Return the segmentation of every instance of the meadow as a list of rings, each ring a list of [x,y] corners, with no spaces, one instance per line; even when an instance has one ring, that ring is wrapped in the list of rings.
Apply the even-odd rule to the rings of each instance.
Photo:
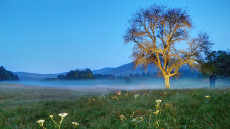
[[[42,129],[37,120],[45,120],[43,124],[46,129],[52,129],[56,127],[50,117],[52,116],[57,123],[62,118],[57,114],[62,113],[67,113],[61,125],[61,129],[68,129],[77,128],[84,129],[88,128],[97,129],[123,129],[134,128],[138,129],[147,128],[158,128],[163,129],[180,128],[187,129],[185,128],[202,129],[206,128],[221,129],[225,129],[230,128],[230,89],[184,89],[162,90],[148,90],[130,91],[106,90],[101,90],[101,92],[90,90],[83,91],[66,89],[44,88],[38,88],[34,87],[30,88],[20,87],[12,87],[12,88],[0,86],[0,129]],[[79,125],[75,126],[71,123],[76,121]]]

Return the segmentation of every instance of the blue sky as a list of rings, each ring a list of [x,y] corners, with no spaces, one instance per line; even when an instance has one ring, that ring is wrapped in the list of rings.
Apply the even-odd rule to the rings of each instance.
[[[4,66],[8,69],[14,71],[21,71],[39,73],[56,73],[68,71],[71,69],[82,68],[99,69],[105,67],[116,67],[131,62],[132,44],[125,44],[122,37],[128,26],[128,21],[133,13],[141,7],[145,7],[155,3],[160,4],[164,4],[170,7],[176,7],[187,8],[194,25],[193,32],[196,33],[201,31],[206,32],[210,35],[212,41],[215,43],[214,50],[225,50],[230,47],[229,37],[230,23],[230,0],[141,0],[6,0],[0,0],[0,65]]]

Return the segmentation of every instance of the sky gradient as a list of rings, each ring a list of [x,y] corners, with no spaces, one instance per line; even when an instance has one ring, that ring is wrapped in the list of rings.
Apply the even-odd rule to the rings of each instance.
[[[155,4],[163,4],[172,7],[176,7],[187,8],[192,20],[194,26],[193,31],[195,33],[202,31],[208,33],[215,44],[213,47],[214,50],[225,50],[230,47],[229,37],[230,23],[230,0],[165,0],[9,0],[5,1],[1,0],[0,3],[0,65],[4,66],[11,71],[19,71],[37,73],[56,73],[68,71],[71,69],[76,69],[89,68],[93,70],[108,67],[116,67],[131,62],[132,44],[124,44],[123,36],[128,26],[128,21],[135,12],[141,7],[146,7]]]

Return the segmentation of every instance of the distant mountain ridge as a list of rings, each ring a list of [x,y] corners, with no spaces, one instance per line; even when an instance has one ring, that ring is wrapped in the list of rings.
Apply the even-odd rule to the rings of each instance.
[[[106,73],[106,72],[111,70],[115,68],[110,68],[106,67],[108,68],[97,69],[99,70],[93,70],[93,73],[96,74]]]
[[[34,73],[20,72],[14,72],[14,74],[16,74],[19,78],[21,80],[42,80],[46,78],[54,78],[58,76],[59,75],[65,75],[66,73],[67,72],[62,73],[52,74],[42,74]]]
[[[151,66],[148,66],[144,71],[139,65],[137,68],[133,69],[134,64],[132,62],[115,68],[101,69],[92,71],[94,75],[95,74],[104,74],[102,75],[108,74],[112,74],[116,76],[129,76],[129,74],[137,74],[141,75],[143,72],[147,73],[147,72],[151,74],[156,74],[157,72],[157,68],[154,68],[156,67],[149,65]],[[189,66],[187,65],[185,65],[181,67],[179,71],[180,75],[183,75],[180,77],[190,77],[194,78],[199,77],[201,76],[201,72],[198,71],[194,69],[189,68]]]
[[[147,73],[147,72],[151,74],[155,74],[157,73],[157,69],[152,66],[150,66],[145,70],[143,70],[139,65],[137,68],[133,69],[134,64],[132,63],[128,63],[115,68],[109,68],[111,67],[104,68],[97,70],[92,70],[92,73],[95,74],[100,74],[104,75],[111,74],[117,76],[129,76],[129,74],[137,74],[141,75],[143,72]],[[14,74],[18,75],[19,79],[22,80],[42,80],[46,78],[55,78],[59,75],[66,75],[67,72],[54,74],[40,74],[34,73],[18,72],[14,72]],[[200,75],[201,73],[196,70],[194,70],[190,69],[187,65],[180,67],[180,72],[183,77],[196,77]]]
[[[134,65],[133,63],[127,63],[129,64],[125,64],[121,66],[114,68],[105,68],[97,70],[93,70],[93,72],[92,70],[93,74],[112,74],[116,76],[128,76],[130,74],[137,74],[135,73],[142,74],[144,72],[155,73],[157,72],[156,68],[150,66],[145,70],[143,70],[139,65],[137,68],[133,69]]]

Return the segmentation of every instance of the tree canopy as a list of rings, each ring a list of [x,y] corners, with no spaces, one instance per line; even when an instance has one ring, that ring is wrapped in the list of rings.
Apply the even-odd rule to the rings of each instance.
[[[92,71],[89,69],[85,69],[87,70],[73,70],[69,71],[66,75],[59,75],[57,78],[61,80],[74,80],[89,79],[93,79],[94,77]]]
[[[206,74],[214,74],[221,75],[225,77],[229,77],[230,75],[230,66],[229,68],[230,60],[230,52],[224,51],[218,50],[220,51],[213,51],[209,53],[206,57],[206,62],[202,64],[202,72]]]

